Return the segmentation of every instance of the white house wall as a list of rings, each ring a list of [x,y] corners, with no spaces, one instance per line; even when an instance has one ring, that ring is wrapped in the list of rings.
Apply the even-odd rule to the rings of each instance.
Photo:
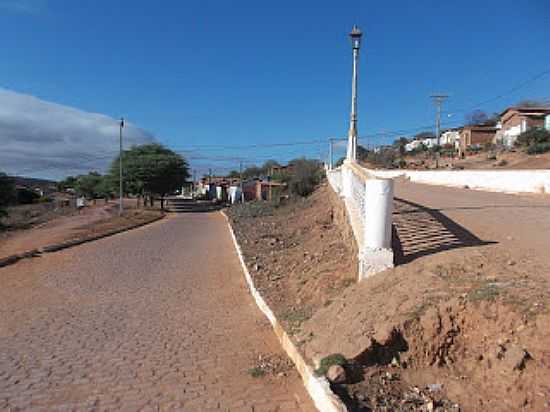
[[[510,147],[514,144],[517,138],[522,132],[522,124],[515,126],[507,129],[503,131],[502,136],[503,134],[503,144]]]

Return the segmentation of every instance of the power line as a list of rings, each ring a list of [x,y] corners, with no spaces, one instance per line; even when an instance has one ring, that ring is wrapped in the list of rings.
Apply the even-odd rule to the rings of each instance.
[[[316,140],[300,141],[296,142],[276,143],[251,144],[241,145],[193,145],[187,146],[187,148],[179,146],[171,146],[174,148],[184,151],[194,151],[203,149],[225,149],[223,150],[232,149],[248,149],[263,148],[282,147],[297,146],[310,145],[314,145],[319,144],[320,141],[324,141],[324,139],[314,139]]]
[[[550,74],[550,68],[549,68],[517,84],[517,85],[501,94],[480,102],[474,105],[468,109],[455,110],[454,113],[461,113],[471,111],[480,107],[488,103],[498,100],[507,96],[521,89],[527,85],[549,74]]]

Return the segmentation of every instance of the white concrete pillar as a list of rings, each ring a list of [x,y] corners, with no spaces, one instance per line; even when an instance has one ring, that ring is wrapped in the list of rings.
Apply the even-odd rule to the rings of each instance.
[[[391,249],[392,231],[393,193],[393,180],[389,179],[368,179],[365,183],[365,193],[366,199],[364,237],[364,246],[369,249]]]

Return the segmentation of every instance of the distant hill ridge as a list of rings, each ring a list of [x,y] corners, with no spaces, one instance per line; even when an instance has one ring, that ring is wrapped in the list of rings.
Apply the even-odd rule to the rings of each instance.
[[[48,189],[55,187],[57,182],[52,180],[43,179],[20,176],[10,176],[11,179],[13,179],[14,183],[19,186],[23,186],[31,188],[39,188],[43,190]]]

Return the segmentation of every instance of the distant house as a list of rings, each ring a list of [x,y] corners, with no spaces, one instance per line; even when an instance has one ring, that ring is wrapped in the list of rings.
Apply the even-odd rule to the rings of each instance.
[[[457,150],[459,149],[460,137],[460,128],[456,128],[454,129],[450,129],[446,130],[441,134],[440,139],[440,145],[443,146],[447,145],[451,145]]]
[[[235,178],[224,176],[206,176],[202,178],[201,178],[200,182],[203,186],[204,185],[210,184],[218,186],[226,186],[237,185],[241,182],[239,178]]]
[[[427,147],[430,148],[437,146],[437,138],[433,137],[434,138],[427,138],[421,139],[421,143]]]
[[[509,147],[513,145],[520,134],[532,128],[545,128],[550,131],[550,106],[543,106],[539,107],[509,107],[500,114],[500,120],[497,126],[498,130],[495,136],[495,143],[502,144]]]
[[[470,125],[462,128],[459,134],[460,138],[459,143],[459,152],[461,155],[465,154],[466,150],[471,147],[480,147],[486,144],[493,143],[497,129],[495,126],[477,125]]]
[[[262,200],[272,200],[273,192],[273,188],[285,187],[286,183],[274,182],[270,180],[257,179],[248,180],[243,182],[243,192],[245,201]]]
[[[405,145],[405,150],[406,152],[410,152],[415,150],[419,148],[421,145],[422,144],[420,140],[413,140],[406,144]]]
[[[437,145],[437,139],[435,138],[415,138],[415,139],[405,145],[405,150],[408,152],[421,148],[421,146],[425,146],[427,148],[431,148]]]

